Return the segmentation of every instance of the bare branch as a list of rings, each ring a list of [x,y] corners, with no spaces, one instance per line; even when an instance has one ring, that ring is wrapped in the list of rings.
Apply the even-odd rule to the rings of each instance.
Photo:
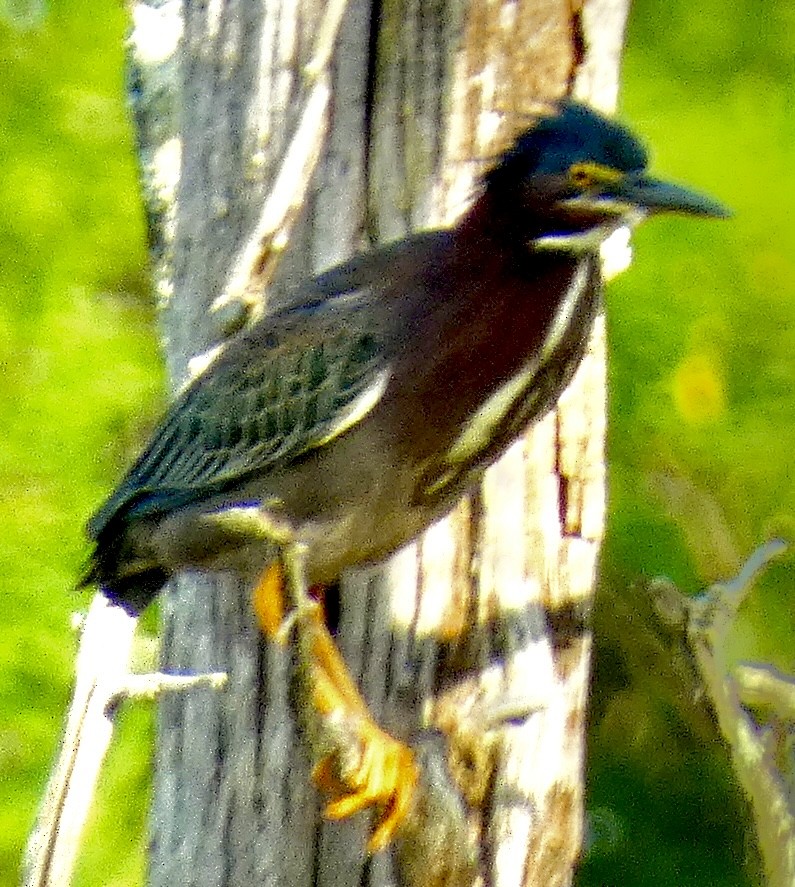
[[[127,672],[133,636],[137,619],[109,602],[102,594],[96,594],[83,625],[76,667],[76,684],[60,750],[49,780],[41,808],[27,847],[23,875],[24,887],[65,887],[70,883],[82,833],[101,768],[111,740],[113,725],[113,707],[108,704],[117,690],[120,680]]]
[[[128,670],[137,618],[111,603],[103,594],[96,594],[83,622],[76,668],[76,684],[59,753],[52,771],[39,814],[26,850],[23,877],[24,887],[68,887],[71,881],[84,827],[112,736],[115,716],[121,702],[127,699],[154,699],[165,693],[203,687],[219,689],[225,686],[227,677],[221,673],[189,675],[150,674],[133,676]]]
[[[792,718],[793,680],[765,669],[742,666],[739,671],[739,681],[727,658],[728,638],[737,611],[752,589],[754,580],[761,570],[786,547],[781,541],[775,541],[759,548],[751,557],[734,580],[714,585],[704,594],[689,603],[688,637],[723,734],[731,749],[733,764],[739,780],[751,802],[757,829],[759,844],[764,860],[770,887],[790,887],[795,881],[795,800],[787,776],[780,771],[771,741],[771,730],[760,727],[744,706],[744,698],[753,695],[781,699],[771,707]]]
[[[740,697],[745,706],[762,706],[770,708],[780,720],[795,723],[795,678],[784,674],[770,664],[746,663],[738,666],[735,673]]]

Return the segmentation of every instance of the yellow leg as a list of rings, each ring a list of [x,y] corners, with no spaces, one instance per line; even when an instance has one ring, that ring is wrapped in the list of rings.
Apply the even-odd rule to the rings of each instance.
[[[283,644],[287,641],[280,632],[285,619],[286,610],[284,598],[284,582],[283,573],[279,561],[274,561],[265,570],[260,577],[252,597],[255,615],[261,630],[265,636],[272,640],[277,640]]]
[[[323,621],[319,605],[309,600],[304,589],[293,589],[287,593],[298,605],[294,613],[286,614],[284,605],[286,576],[280,563],[269,565],[254,591],[254,609],[263,633],[272,638],[284,637],[283,625],[293,618],[298,639],[298,668],[306,678],[308,701],[319,720],[320,730],[335,738],[336,750],[324,755],[313,770],[313,780],[318,787],[337,797],[326,806],[325,817],[336,820],[343,819],[372,806],[379,807],[380,818],[368,844],[368,851],[374,853],[387,846],[410,811],[417,778],[417,768],[412,751],[381,729],[372,718],[364,701]],[[358,753],[355,766],[341,767],[341,759],[347,760],[340,731],[341,724],[345,735],[354,737]]]

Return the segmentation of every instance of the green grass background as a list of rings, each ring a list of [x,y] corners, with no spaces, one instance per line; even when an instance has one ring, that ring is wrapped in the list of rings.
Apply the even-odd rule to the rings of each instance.
[[[652,146],[656,171],[712,193],[737,213],[731,223],[659,220],[637,232],[632,271],[611,285],[608,300],[611,351],[610,520],[603,574],[612,587],[628,587],[641,578],[665,573],[690,592],[733,572],[755,545],[777,533],[792,538],[795,513],[795,401],[792,391],[795,344],[795,101],[795,8],[787,2],[635,0],[630,24],[621,98],[622,114]],[[122,41],[127,23],[119,3],[70,1],[0,0],[0,571],[2,614],[0,673],[0,884],[15,884],[20,851],[35,811],[67,705],[75,647],[69,615],[84,602],[72,589],[87,552],[81,525],[121,472],[162,402],[163,375],[158,354],[130,129],[124,102]],[[723,814],[726,775],[701,762],[696,748],[672,786],[666,751],[651,729],[654,717],[632,710],[633,736],[622,738],[620,724],[596,737],[591,784],[592,847],[581,878],[586,885],[743,885],[751,883]],[[80,870],[79,884],[113,886],[141,884],[151,724],[145,712],[125,713]],[[793,563],[786,560],[771,572],[745,610],[733,641],[737,657],[762,657],[794,670]]]

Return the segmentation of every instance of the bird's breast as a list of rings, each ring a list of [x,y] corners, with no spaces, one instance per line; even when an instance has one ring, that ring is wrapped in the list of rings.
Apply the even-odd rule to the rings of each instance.
[[[470,477],[495,459],[525,427],[555,404],[581,359],[599,306],[600,284],[596,258],[578,257],[542,257],[529,273],[503,273],[472,280],[467,298],[457,298],[449,309],[443,304],[419,323],[412,343],[393,372],[392,389],[380,406],[394,438],[396,458],[415,465],[415,501],[434,501],[440,496],[457,496]]]

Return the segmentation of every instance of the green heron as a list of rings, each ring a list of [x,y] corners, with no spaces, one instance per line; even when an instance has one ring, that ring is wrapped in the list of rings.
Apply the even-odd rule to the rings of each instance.
[[[115,603],[137,614],[149,603],[172,574],[185,568],[236,571],[258,581],[256,599],[261,623],[273,635],[284,611],[283,589],[294,604],[306,600],[307,587],[335,582],[346,567],[379,560],[412,539],[444,513],[520,432],[554,405],[582,358],[601,297],[599,245],[617,228],[659,211],[721,217],[726,210],[706,197],[647,175],[647,152],[627,129],[579,104],[564,102],[518,139],[484,176],[474,205],[453,228],[421,233],[357,257],[295,287],[289,306],[237,336],[176,400],[139,459],[87,526],[95,545],[88,577]],[[385,811],[370,848],[384,846],[405,814],[414,778],[411,754],[373,724],[327,633],[315,625],[313,654],[320,677],[315,702],[323,708],[358,708],[367,764],[327,811],[341,817],[375,803]]]

